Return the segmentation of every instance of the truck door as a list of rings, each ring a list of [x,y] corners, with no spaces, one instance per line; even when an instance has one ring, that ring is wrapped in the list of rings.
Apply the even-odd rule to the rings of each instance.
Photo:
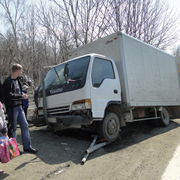
[[[121,97],[120,96],[121,94],[119,77],[117,73],[117,71],[115,63],[109,60],[98,57],[94,57],[91,74],[91,84],[92,82],[91,89],[91,98],[92,108],[93,118],[100,118],[100,119],[104,117],[104,111],[108,103],[114,101],[121,101]]]

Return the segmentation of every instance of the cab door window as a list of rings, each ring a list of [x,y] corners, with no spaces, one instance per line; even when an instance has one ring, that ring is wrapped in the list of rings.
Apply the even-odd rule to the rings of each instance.
[[[99,88],[97,87],[101,87],[100,86],[104,80],[105,79],[115,79],[113,67],[111,61],[99,58],[95,58],[93,63],[92,70],[92,80],[93,86]]]

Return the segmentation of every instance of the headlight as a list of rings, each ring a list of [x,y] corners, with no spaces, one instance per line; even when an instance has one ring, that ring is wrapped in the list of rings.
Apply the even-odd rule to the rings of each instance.
[[[81,100],[73,102],[72,106],[72,110],[78,110],[91,109],[91,101],[88,99],[83,99],[85,100]]]
[[[72,110],[81,110],[85,109],[85,105],[83,104],[75,104],[73,105],[72,106]]]

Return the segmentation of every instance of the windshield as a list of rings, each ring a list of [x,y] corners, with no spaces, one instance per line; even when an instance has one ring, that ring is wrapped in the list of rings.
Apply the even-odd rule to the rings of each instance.
[[[49,70],[45,78],[45,84],[46,96],[47,96],[59,93],[66,92],[74,90],[81,88],[85,85],[86,76],[88,68],[90,57],[91,56],[87,56],[74,60],[67,62],[69,63],[64,63],[52,68],[52,69]],[[42,98],[42,87],[40,90],[40,95]],[[66,77],[65,78],[64,72],[67,71]],[[67,70],[68,67],[68,72]]]

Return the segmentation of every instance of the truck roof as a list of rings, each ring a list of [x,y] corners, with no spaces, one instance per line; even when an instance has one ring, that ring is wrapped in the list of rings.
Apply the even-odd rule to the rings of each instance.
[[[93,41],[76,48],[74,48],[68,51],[68,59],[70,59],[74,56],[73,55],[77,57],[78,54],[77,53],[78,51],[82,51],[80,50],[88,47],[89,46],[93,46],[91,45],[97,43],[101,41],[106,41],[106,43],[110,43],[111,43],[109,39],[109,42],[108,42],[107,38],[111,39],[113,37],[118,36],[122,35],[120,36],[125,36],[129,38],[134,39],[136,41],[140,42],[140,43],[155,49],[158,51],[160,51],[170,56],[171,56],[175,57],[174,56],[164,51],[157,48],[156,47],[146,43],[140,40],[129,35],[119,31],[117,32],[116,32],[105,37],[97,39],[98,40]],[[93,51],[92,53],[94,53]]]

